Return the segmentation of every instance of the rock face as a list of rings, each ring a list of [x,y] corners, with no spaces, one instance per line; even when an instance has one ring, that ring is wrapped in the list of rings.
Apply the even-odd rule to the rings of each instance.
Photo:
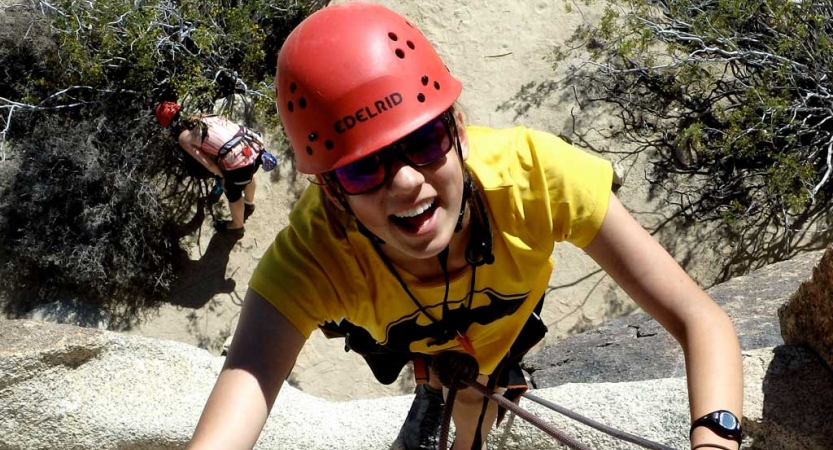
[[[828,368],[833,369],[833,245],[827,250],[817,267],[813,271],[812,280],[801,284],[797,292],[778,310],[783,338],[789,344],[810,346],[826,363]]]
[[[711,297],[720,304],[733,320],[743,349],[745,381],[744,420],[746,438],[744,448],[765,449],[829,449],[833,440],[833,411],[828,402],[833,401],[833,375],[812,351],[800,347],[784,345],[776,312],[810,274],[822,251],[803,255],[795,259],[771,265],[745,276],[736,278],[707,290]],[[524,364],[535,386],[540,389],[587,382],[622,385],[638,381],[671,378],[684,381],[685,369],[682,352],[676,342],[663,328],[643,312],[611,321],[596,329],[569,338],[528,357]],[[814,326],[808,321],[800,326]],[[808,334],[817,335],[812,331],[804,331]]]
[[[186,445],[222,363],[222,358],[180,343],[129,336],[109,332],[20,320],[0,322],[0,336],[4,343],[0,356],[0,449],[136,450],[181,449]],[[833,402],[833,382],[816,357],[798,347],[776,347],[744,352],[746,427],[755,449],[829,449],[830,431],[829,403]],[[386,449],[395,438],[413,396],[403,396],[338,403],[317,399],[285,385],[256,447],[260,449]],[[687,448],[688,408],[685,379],[677,377],[617,383],[569,383],[552,388],[536,390],[535,394],[600,422],[676,448]],[[523,399],[520,405],[578,440],[597,449],[627,449],[634,448]],[[492,434],[492,442],[503,442],[506,449],[556,449],[561,447],[532,425],[516,419],[511,426],[508,420]]]
[[[9,450],[59,449],[64,450],[165,450],[185,448],[224,360],[187,344],[131,336],[111,332],[24,320],[0,321],[0,449]],[[381,448],[379,442],[392,442],[407,411],[410,399],[402,397],[385,399],[385,402],[338,404],[314,398],[286,385],[258,444],[258,449]]]
[[[182,343],[151,339],[92,329],[24,320],[0,320],[0,449],[137,450],[184,449],[224,360]],[[613,325],[579,335],[530,358],[530,367],[538,387],[535,394],[597,421],[678,449],[687,448],[689,419],[686,381],[681,371],[680,352],[663,331],[645,317],[630,316]],[[816,253],[767,268],[709,291],[731,314],[742,335],[744,372],[744,426],[748,437],[743,448],[759,450],[793,449],[830,450],[833,437],[833,376],[814,353],[801,347],[780,344],[774,306],[790,296],[820,255]],[[412,395],[338,403],[315,398],[285,384],[258,442],[256,449],[387,449],[394,440],[411,403]],[[563,448],[532,425],[518,420],[504,422],[490,437],[490,448],[538,450]],[[523,399],[520,405],[580,441],[596,449],[626,450],[634,447],[572,421]],[[617,355],[603,353],[618,345]]]
[[[83,449],[106,448],[145,449],[182,448],[195,422],[196,404],[204,401],[222,362],[210,360],[203,351],[179,343],[130,338],[119,334],[92,329],[22,320],[0,322],[0,449]]]
[[[685,376],[685,365],[679,345],[659,324],[642,311],[628,316],[610,321],[595,329],[571,337],[525,358],[524,369],[531,374],[532,381],[537,388],[548,388],[571,382],[621,382]],[[822,253],[815,252],[802,255],[794,259],[771,265],[745,276],[738,277],[706,291],[732,318],[743,350],[778,346],[783,344],[776,311],[809,275]]]
[[[833,398],[833,377],[812,353],[800,347],[781,346],[773,348],[761,348],[743,352],[744,378],[744,449],[765,450],[829,450],[833,441],[833,412],[829,405]],[[689,417],[686,380],[680,377],[628,382],[569,383],[532,392],[599,422],[677,449],[689,449],[688,433]],[[624,443],[523,400],[520,404],[594,449],[634,449],[639,447]],[[550,438],[523,421],[516,419],[506,447],[515,449],[536,448],[555,448],[540,443]],[[642,363],[654,358],[650,355],[643,355]]]

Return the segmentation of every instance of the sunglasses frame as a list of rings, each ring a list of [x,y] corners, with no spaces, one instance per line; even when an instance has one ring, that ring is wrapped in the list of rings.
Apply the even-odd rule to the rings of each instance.
[[[382,157],[379,163],[384,169],[384,176],[381,182],[367,189],[357,192],[351,192],[347,191],[334,170],[327,172],[325,178],[333,181],[338,187],[340,191],[346,195],[353,196],[365,194],[373,191],[387,184],[391,177],[392,168],[394,161],[401,160],[410,166],[416,168],[428,166],[446,157],[451,150],[457,146],[459,150],[459,137],[455,119],[453,113],[453,108],[450,108],[432,120],[441,120],[445,127],[449,140],[449,147],[440,156],[427,162],[419,164],[413,162],[405,155],[407,154],[396,147],[406,138],[411,135],[410,134],[379,150],[356,161],[376,155]],[[431,122],[426,122],[424,126]]]

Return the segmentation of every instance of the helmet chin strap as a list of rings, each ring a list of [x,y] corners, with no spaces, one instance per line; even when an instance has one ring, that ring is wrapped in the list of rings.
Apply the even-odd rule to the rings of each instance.
[[[463,227],[463,223],[465,218],[465,213],[467,209],[468,204],[468,200],[471,194],[471,187],[470,178],[464,164],[463,165],[463,191],[461,205],[454,231],[456,233],[462,231]]]
[[[470,223],[471,235],[466,251],[465,257],[468,264],[476,267],[485,264],[492,264],[495,260],[493,252],[493,235],[488,213],[485,207],[485,204],[476,184],[472,179],[468,171],[469,170],[465,170],[465,175],[467,190],[470,192],[468,196],[468,202],[474,203],[469,209],[471,213]]]

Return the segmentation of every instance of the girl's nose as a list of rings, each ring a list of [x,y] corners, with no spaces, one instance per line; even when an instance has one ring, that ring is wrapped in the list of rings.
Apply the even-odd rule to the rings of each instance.
[[[425,178],[418,168],[412,166],[401,160],[393,162],[391,169],[391,177],[389,187],[390,191],[395,195],[400,194],[410,194],[417,190],[425,182]]]

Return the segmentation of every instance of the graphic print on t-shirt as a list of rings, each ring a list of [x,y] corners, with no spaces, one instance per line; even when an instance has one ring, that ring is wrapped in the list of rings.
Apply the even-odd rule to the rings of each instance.
[[[437,322],[432,321],[426,325],[418,323],[418,319],[423,315],[419,309],[388,324],[386,331],[387,341],[380,343],[390,350],[408,352],[412,343],[419,342],[425,340],[428,347],[445,344],[454,337],[454,331],[464,332],[474,323],[485,325],[514,314],[521,306],[529,296],[529,292],[514,294],[502,294],[490,288],[480,291],[475,291],[472,304],[479,304],[476,297],[483,296],[487,297],[487,302],[471,309],[468,306],[468,296],[462,299],[452,301],[448,301],[449,310],[445,316],[442,315],[443,306],[441,302],[423,308],[435,319],[443,318]]]

